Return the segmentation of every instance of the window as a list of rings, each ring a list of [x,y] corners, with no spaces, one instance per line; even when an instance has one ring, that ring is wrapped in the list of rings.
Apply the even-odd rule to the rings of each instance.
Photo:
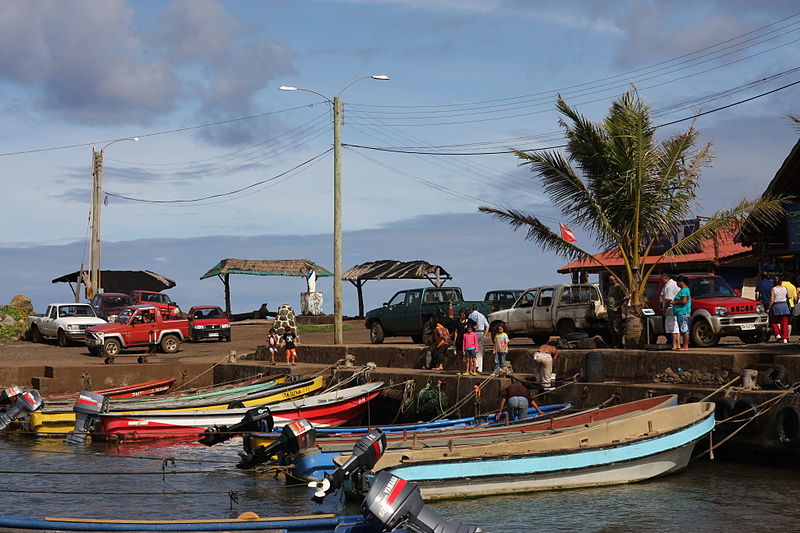
[[[416,305],[419,303],[420,299],[420,291],[412,291],[408,293],[407,300],[407,305],[411,306]]]
[[[391,306],[395,306],[403,304],[405,301],[406,293],[405,291],[395,294],[389,302],[388,304],[391,308]]]
[[[538,298],[537,306],[542,307],[546,307],[551,305],[553,296],[554,288],[547,288],[540,291]]]
[[[536,295],[536,291],[528,291],[523,294],[515,304],[516,307],[532,307],[535,300]]]

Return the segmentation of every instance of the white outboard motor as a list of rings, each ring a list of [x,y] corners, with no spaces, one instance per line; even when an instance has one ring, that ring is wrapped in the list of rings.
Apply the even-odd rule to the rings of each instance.
[[[41,408],[43,403],[40,392],[34,389],[23,393],[19,387],[11,387],[5,391],[18,388],[19,392],[10,396],[9,400],[15,399],[13,405],[0,414],[0,430],[4,430],[17,418],[24,412],[29,413]]]
[[[403,528],[414,533],[481,533],[481,528],[465,525],[457,521],[448,522],[426,506],[421,496],[419,487],[400,478],[387,471],[383,471],[378,474],[373,481],[372,487],[361,504],[361,511],[364,516],[377,531],[388,532]]]
[[[14,399],[18,396],[23,393],[23,389],[19,386],[15,385],[14,386],[6,387],[0,391],[0,405],[8,405],[12,404]]]
[[[283,426],[280,437],[268,446],[259,446],[255,449],[249,448],[249,440],[245,439],[246,452],[239,452],[241,460],[236,466],[242,469],[251,468],[268,461],[273,455],[281,453],[294,454],[301,450],[314,447],[316,438],[316,431],[307,419],[297,419]]]
[[[386,448],[386,437],[383,431],[376,428],[358,440],[354,446],[352,454],[343,465],[338,468],[331,474],[326,473],[322,481],[309,483],[308,486],[316,490],[312,499],[318,503],[322,501],[326,495],[340,488],[348,478],[352,481],[354,490],[361,492],[366,490],[366,475],[374,466],[383,454]]]
[[[89,391],[81,391],[73,407],[76,417],[74,430],[69,432],[65,440],[66,443],[73,444],[84,444],[90,430],[97,420],[99,414],[108,412],[109,408],[109,402],[108,398],[100,394]]]

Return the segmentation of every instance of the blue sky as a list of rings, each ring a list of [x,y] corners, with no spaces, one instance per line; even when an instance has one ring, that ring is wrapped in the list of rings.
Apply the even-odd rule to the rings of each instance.
[[[92,148],[118,138],[140,136],[140,142],[117,142],[105,151],[104,268],[150,268],[178,281],[177,300],[186,306],[221,298],[209,279],[198,285],[198,277],[222,257],[283,258],[307,257],[331,269],[332,159],[329,153],[291,173],[287,171],[326,152],[332,141],[329,105],[311,93],[277,91],[279,85],[295,85],[334,97],[349,81],[368,74],[389,74],[391,81],[362,80],[345,90],[344,143],[376,147],[441,147],[456,153],[551,146],[561,142],[554,104],[557,91],[589,118],[600,120],[612,99],[633,83],[652,106],[660,124],[760,94],[800,79],[800,10],[794,1],[567,1],[461,0],[228,1],[33,0],[7,3],[0,17],[0,103],[4,118],[0,140],[0,176],[5,227],[0,243],[6,275],[0,283],[0,301],[19,293],[34,295],[37,306],[69,296],[69,290],[48,280],[78,268],[85,255]],[[517,234],[476,211],[478,205],[510,205],[532,211],[557,227],[560,217],[526,168],[518,168],[513,155],[433,156],[344,149],[344,267],[372,259],[437,259],[474,298],[497,285],[521,287],[560,279],[553,268],[565,262],[533,248]],[[704,214],[762,192],[798,137],[784,115],[798,112],[796,86],[696,120],[704,141],[713,141],[714,164],[702,176],[697,214]],[[295,303],[300,280],[243,281],[234,297],[237,312],[262,303]],[[378,303],[400,286],[376,283],[366,305]],[[247,187],[242,193],[189,203],[149,203],[203,198]],[[355,312],[355,302],[346,288],[345,312]],[[689,126],[686,122],[661,129],[664,136]]]

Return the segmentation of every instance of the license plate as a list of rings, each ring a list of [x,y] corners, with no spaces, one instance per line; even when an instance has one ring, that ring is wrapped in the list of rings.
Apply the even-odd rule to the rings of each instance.
[[[741,324],[740,327],[741,330],[754,330],[756,326],[754,325],[756,324]]]
[[[208,337],[218,337],[219,335],[219,333],[209,333]]]

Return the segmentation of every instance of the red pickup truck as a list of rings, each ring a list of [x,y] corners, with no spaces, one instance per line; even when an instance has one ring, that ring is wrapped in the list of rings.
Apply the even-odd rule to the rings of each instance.
[[[171,319],[162,315],[161,310],[153,305],[133,305],[122,310],[114,321],[109,323],[85,328],[85,342],[92,355],[103,355],[112,357],[124,349],[148,346],[151,331],[155,332],[156,340],[161,350],[165,353],[174,353],[178,351],[181,343],[189,336],[189,324],[187,319]]]
[[[170,319],[182,318],[181,311],[177,303],[173,302],[167,294],[160,292],[141,290],[134,290],[130,292],[130,305],[136,305],[140,304],[151,305],[158,307],[165,318]]]

